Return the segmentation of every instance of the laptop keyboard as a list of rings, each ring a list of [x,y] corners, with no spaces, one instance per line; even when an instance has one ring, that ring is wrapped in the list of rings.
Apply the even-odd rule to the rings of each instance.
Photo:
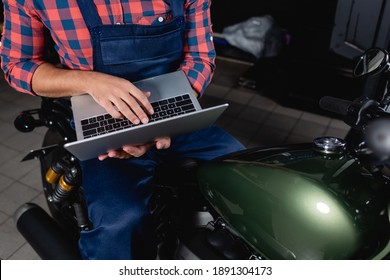
[[[96,116],[81,120],[81,122],[84,139],[99,135],[105,134],[111,132],[116,131],[135,126],[137,126],[125,118],[121,119],[117,119],[113,118],[110,114],[103,114]],[[149,123],[152,122],[192,112],[196,110],[193,105],[191,100],[189,94],[184,94],[174,98],[170,98],[151,103],[154,110],[154,114],[149,116]]]

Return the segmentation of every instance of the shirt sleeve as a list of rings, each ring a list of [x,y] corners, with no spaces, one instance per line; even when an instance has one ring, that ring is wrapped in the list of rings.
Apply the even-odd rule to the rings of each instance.
[[[193,87],[201,97],[212,78],[215,67],[215,61],[216,53],[214,48],[212,26],[210,14],[210,10],[211,0],[186,0],[186,10],[185,14],[186,20],[186,30],[184,52],[184,59],[181,65],[181,69],[186,73],[189,80]]]
[[[45,62],[44,58],[46,35],[46,29],[40,20],[32,14],[33,10],[28,7],[28,1],[14,0],[4,0],[4,27],[0,49],[1,67],[4,72],[5,78],[10,85],[18,91],[26,93],[33,94],[31,87],[31,82],[34,71],[39,65]]]

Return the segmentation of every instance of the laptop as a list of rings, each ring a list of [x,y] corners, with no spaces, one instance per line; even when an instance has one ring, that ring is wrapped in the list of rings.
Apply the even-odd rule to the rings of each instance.
[[[206,128],[215,122],[218,118],[228,107],[227,103],[207,108],[201,108],[201,107],[186,76],[182,70],[173,72],[135,82],[134,84],[143,91],[150,91],[151,93],[149,100],[154,108],[155,114],[149,117],[149,123],[134,125],[126,119],[114,119],[106,112],[104,108],[97,104],[89,94],[71,97],[71,101],[77,139],[76,141],[67,143],[63,146],[76,157],[82,161],[95,158],[111,149],[120,149],[125,145],[139,145],[151,142],[157,137],[166,136],[173,136],[190,132]]]

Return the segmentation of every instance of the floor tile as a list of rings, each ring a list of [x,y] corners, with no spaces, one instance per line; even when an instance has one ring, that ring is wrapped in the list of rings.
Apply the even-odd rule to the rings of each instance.
[[[20,112],[24,110],[24,108],[18,105],[14,104],[12,106],[8,106],[10,105],[6,103],[0,103],[0,120],[12,123],[19,114]]]
[[[10,260],[38,260],[42,259],[40,257],[26,241],[21,247],[8,258]]]
[[[287,138],[284,143],[285,144],[293,144],[306,143],[310,143],[317,137],[315,137],[304,135],[299,134],[291,133]]]
[[[331,119],[329,125],[331,127],[340,129],[345,130],[349,130],[350,128],[344,121],[337,119]]]
[[[4,144],[18,151],[27,153],[34,149],[37,149],[41,147],[41,145],[43,138],[41,134],[38,134],[34,132],[25,133],[19,132],[12,136],[7,139],[6,140]]]
[[[282,115],[278,113],[272,112],[265,121],[264,125],[278,129],[288,132],[292,131],[297,124],[299,120],[299,119],[291,117],[291,116]]]
[[[16,227],[12,218],[9,218],[8,220],[0,225],[0,259],[9,259],[17,250],[21,248],[26,241],[18,231]]]
[[[14,99],[13,102],[15,104],[19,106],[25,110],[39,109],[41,104],[41,98],[39,97],[26,94],[21,94],[21,95]]]
[[[328,126],[331,120],[329,117],[327,117],[311,113],[307,112],[303,112],[300,119],[308,121],[315,123],[317,123],[324,126]]]
[[[0,143],[0,173],[7,174],[3,172],[2,173],[2,169],[1,166],[11,159],[19,156],[19,152],[11,148]]]
[[[25,155],[25,153],[18,153],[13,157],[5,162],[1,163],[0,161],[0,173],[6,174],[8,176],[13,179],[18,180],[24,176],[37,166],[38,166],[38,162],[34,161],[27,161],[21,162],[21,161]]]
[[[215,84],[211,84],[206,90],[203,96],[205,97],[203,98],[209,97],[213,97],[221,99],[223,99],[225,95],[226,96],[230,89],[231,88],[224,85]],[[201,103],[202,99],[202,97],[200,100]]]
[[[247,121],[258,124],[263,124],[265,120],[269,117],[270,114],[272,114],[272,111],[262,109],[249,106],[246,106],[237,116],[237,120],[244,122],[248,122]]]
[[[312,137],[313,138],[320,136],[322,136],[325,132],[327,128],[327,126],[325,125],[310,121],[300,119],[294,128],[294,133]]]
[[[15,182],[6,189],[1,192],[0,201],[0,210],[6,214],[12,216],[17,208],[18,208],[23,204],[32,200],[39,195],[39,192],[18,182]]]
[[[42,182],[41,171],[40,166],[38,161],[34,160],[31,160],[36,162],[36,167],[35,167],[30,171],[19,179],[19,183],[20,182],[38,191],[42,191]]]
[[[328,127],[324,133],[323,132],[323,136],[330,136],[342,138],[342,139],[345,138],[348,132],[344,129],[341,129],[333,127]]]
[[[297,119],[298,118],[302,118],[300,117],[304,114],[302,111],[292,108],[290,108],[283,106],[277,104],[274,109],[273,112],[278,114],[290,117]]]
[[[245,92],[242,91],[238,89],[231,89],[225,96],[225,98],[227,102],[232,101],[239,104],[246,105],[248,104],[253,97],[253,93]]]
[[[250,103],[249,106],[257,108],[261,108],[265,110],[273,111],[277,106],[277,103],[270,99],[263,96],[259,94],[256,94],[251,101],[251,105]]]
[[[0,173],[0,192],[5,189],[12,184],[14,180]]]
[[[13,125],[13,123],[8,122],[0,120],[0,128],[1,132],[0,137],[0,143],[2,143],[7,139],[18,132],[16,129]]]
[[[287,139],[289,132],[270,126],[262,126],[256,134],[251,140],[248,146],[252,147],[258,145],[262,147],[267,146],[273,146],[278,145],[284,143],[285,139]]]
[[[4,223],[9,217],[10,219],[10,215],[8,215],[4,213],[1,211],[0,212],[0,224]],[[1,196],[1,192],[0,194]],[[1,243],[1,239],[0,241]]]

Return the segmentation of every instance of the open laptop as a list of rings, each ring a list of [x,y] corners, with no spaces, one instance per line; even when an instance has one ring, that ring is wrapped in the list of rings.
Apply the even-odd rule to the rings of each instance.
[[[97,157],[111,149],[119,149],[124,145],[139,145],[153,141],[156,137],[165,136],[173,136],[205,128],[214,123],[217,119],[228,107],[227,103],[207,108],[202,109],[198,101],[188,80],[183,71],[177,71],[135,82],[134,84],[143,91],[150,91],[151,93],[149,100],[154,108],[155,114],[149,118],[149,122],[146,124],[132,125],[127,119],[114,119],[107,113],[103,107],[96,103],[90,95],[75,96],[71,98],[72,107],[77,138],[77,141],[67,143],[63,146],[76,157],[80,160],[86,160]]]

